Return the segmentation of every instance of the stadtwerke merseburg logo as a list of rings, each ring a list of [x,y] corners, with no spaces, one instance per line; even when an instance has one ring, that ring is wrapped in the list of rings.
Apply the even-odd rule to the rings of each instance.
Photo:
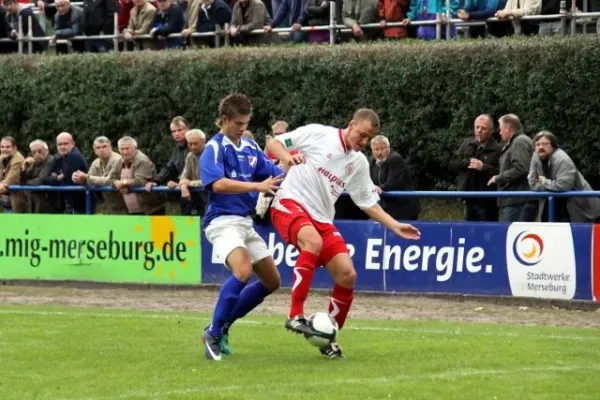
[[[513,243],[513,253],[516,259],[522,264],[528,266],[532,266],[538,264],[542,259],[544,248],[544,243],[541,237],[534,233],[528,233],[528,231],[522,231],[515,239]]]

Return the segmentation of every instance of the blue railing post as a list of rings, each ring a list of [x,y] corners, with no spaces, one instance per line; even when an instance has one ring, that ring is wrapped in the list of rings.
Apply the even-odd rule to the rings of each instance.
[[[89,215],[93,214],[93,192],[89,190],[86,190],[86,214]]]
[[[554,222],[555,203],[555,199],[554,196],[549,196],[548,199],[548,222]]]

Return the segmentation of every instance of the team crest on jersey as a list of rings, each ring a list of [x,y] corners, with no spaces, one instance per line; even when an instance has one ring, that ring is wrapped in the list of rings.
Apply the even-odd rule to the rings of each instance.
[[[351,162],[345,166],[345,171],[346,175],[350,175],[353,172],[354,168],[353,163]]]
[[[248,156],[248,159],[250,166],[254,167],[256,165],[257,161],[257,157],[255,156]]]

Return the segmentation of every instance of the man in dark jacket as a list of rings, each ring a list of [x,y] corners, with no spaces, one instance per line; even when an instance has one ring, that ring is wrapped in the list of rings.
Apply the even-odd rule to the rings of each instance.
[[[114,14],[118,12],[118,0],[84,0],[84,32],[86,36],[106,35],[110,35],[114,34]],[[107,52],[113,49],[113,42],[109,39],[85,40],[87,52]]]
[[[415,189],[410,175],[410,171],[409,167],[401,155],[396,152],[391,150],[388,138],[382,135],[377,135],[371,142],[371,148],[373,155],[370,165],[370,176],[377,189],[380,194],[389,191],[411,191]],[[385,211],[391,215],[395,220],[417,220],[420,212],[420,206],[417,198],[399,197],[383,197],[381,201],[381,205]]]
[[[518,117],[513,114],[508,114],[499,118],[500,132],[502,140],[505,144],[501,151],[499,173],[489,180],[488,185],[496,184],[499,191],[530,191],[528,177],[533,151],[533,141],[522,132],[522,126]],[[509,222],[533,222],[536,216],[538,201],[532,198],[498,198],[498,204],[502,213],[502,221]]]
[[[476,117],[474,125],[474,135],[463,142],[450,163],[450,168],[458,173],[457,187],[459,191],[489,191],[488,181],[499,172],[499,159],[502,146],[491,137],[494,128],[492,119],[487,113]],[[498,221],[498,213],[497,198],[466,198],[464,213],[466,221]]]
[[[75,145],[73,138],[69,133],[63,132],[57,136],[57,146],[59,155],[54,159],[51,171],[51,175],[46,178],[46,184],[57,186],[72,186],[76,185],[72,179],[74,172],[79,171],[88,172],[88,162],[77,147]],[[65,192],[63,198],[65,204],[64,207],[66,213],[73,214],[84,214],[86,211],[86,197],[84,192]]]
[[[84,19],[83,11],[80,7],[72,6],[69,0],[57,0],[56,3],[57,12],[54,17],[54,34],[51,40],[53,42],[59,39],[67,39],[82,34],[83,31]],[[85,45],[83,41],[73,41],[72,44],[73,50],[77,52],[81,52],[85,49]],[[56,49],[58,54],[63,54],[68,53],[68,47],[64,44],[57,44]]]
[[[6,21],[8,26],[9,36],[15,41],[18,37],[18,22],[20,18],[22,21],[22,28],[23,36],[27,36],[29,31],[29,19],[31,16],[32,26],[32,31],[33,37],[45,37],[45,33],[38,20],[31,8],[19,3],[15,0],[4,0],[3,3],[7,12]],[[48,44],[46,41],[38,41],[32,43],[32,49],[34,53],[43,52],[47,50]],[[24,42],[23,50],[27,52],[27,43]]]
[[[47,144],[40,140],[35,140],[29,145],[32,156],[25,159],[21,176],[22,184],[30,186],[38,186],[43,184],[46,178],[50,175],[54,158],[49,153]],[[40,191],[33,191],[29,194],[32,213],[48,214],[61,213],[62,211],[59,193],[54,191],[38,192]]]
[[[185,21],[184,13],[178,4],[173,2],[173,0],[158,0],[158,10],[156,11],[150,34],[153,38],[158,39],[158,49],[171,48],[182,48],[184,44],[184,40],[181,38],[167,38],[171,34],[179,34],[184,29]]]
[[[219,25],[221,29],[225,29],[225,24],[229,24],[231,22],[232,12],[228,5],[222,0],[201,0],[202,4],[199,8],[199,12],[196,27],[196,33],[209,32],[213,32],[216,30],[216,26]],[[214,47],[214,37],[199,37],[195,42],[202,46]]]

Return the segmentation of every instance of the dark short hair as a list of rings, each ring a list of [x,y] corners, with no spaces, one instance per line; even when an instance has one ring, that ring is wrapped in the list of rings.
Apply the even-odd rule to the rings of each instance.
[[[558,140],[556,136],[552,133],[548,131],[540,131],[534,138],[534,144],[538,142],[540,139],[545,138],[549,140],[551,145],[553,149],[557,149],[559,146]]]
[[[240,115],[246,116],[252,114],[252,105],[250,99],[246,95],[238,93],[234,93],[229,95],[222,99],[219,105],[219,116],[225,116],[230,119]]]
[[[14,4],[12,3],[17,3],[17,0],[4,0],[3,3],[5,5]]]
[[[5,136],[0,139],[0,141],[6,141],[10,142],[12,147],[16,147],[16,141],[13,137],[9,136]]]

